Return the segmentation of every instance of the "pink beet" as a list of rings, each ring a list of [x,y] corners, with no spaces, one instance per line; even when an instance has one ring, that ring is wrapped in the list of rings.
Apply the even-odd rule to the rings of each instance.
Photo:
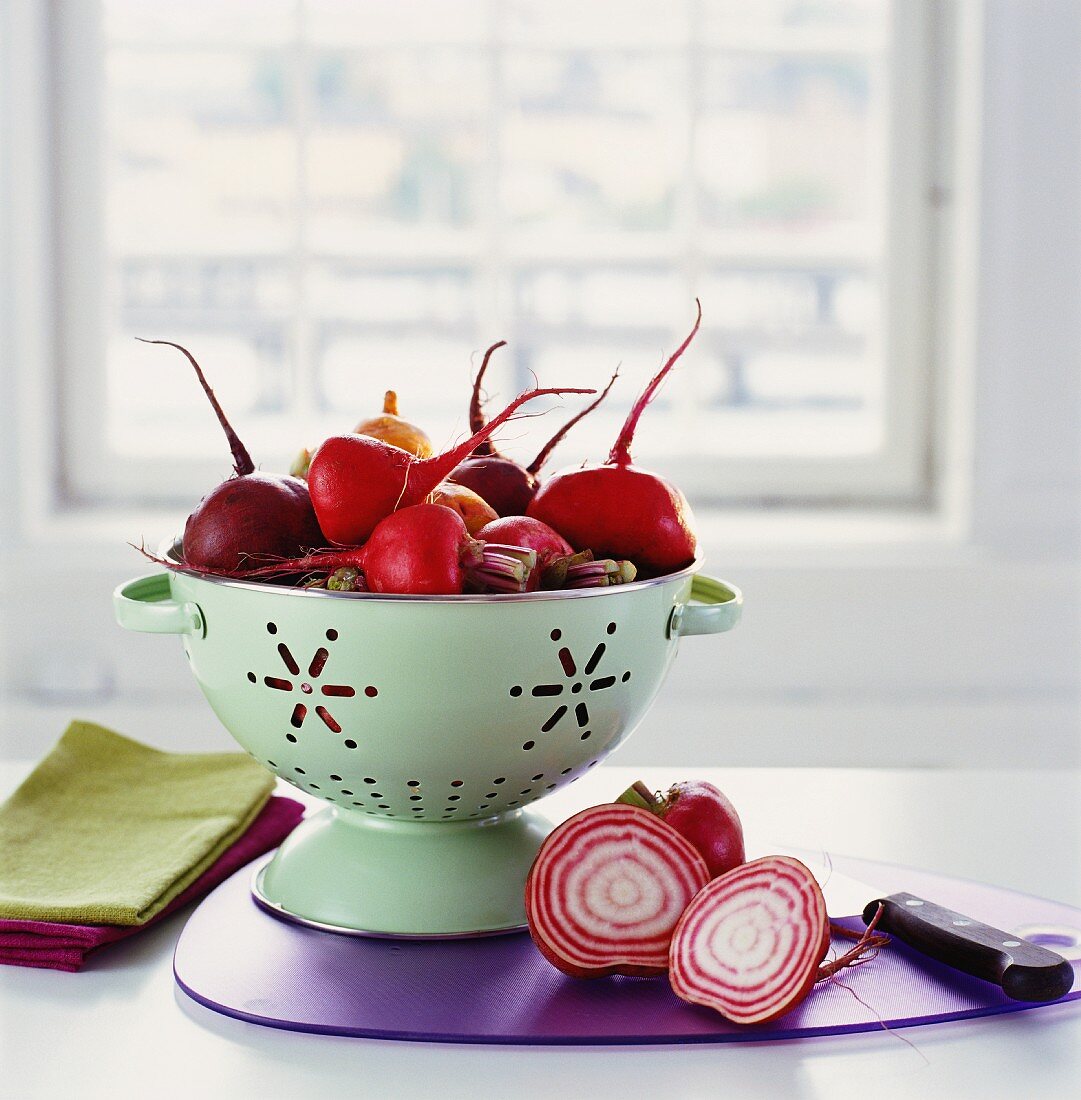
[[[712,878],[722,875],[745,862],[746,856],[741,821],[732,803],[716,786],[704,781],[683,781],[672,785],[665,794],[657,796],[643,783],[637,782],[620,797],[619,802],[643,807],[652,811],[693,845],[705,859]]]
[[[797,859],[772,855],[746,864],[710,882],[687,906],[670,938],[669,979],[673,991],[684,1001],[712,1008],[736,1024],[761,1024],[785,1014],[806,998],[821,975],[820,964],[830,945],[830,928],[823,894],[812,872]]]
[[[515,515],[503,517],[489,522],[477,532],[477,537],[483,541],[526,547],[536,551],[540,565],[545,565],[554,558],[572,554],[573,548],[559,533],[540,521],[526,516]]]
[[[558,826],[543,843],[526,880],[525,905],[530,934],[542,955],[565,974],[586,979],[615,973],[644,976],[660,974],[667,970],[671,932],[692,898],[709,880],[704,860],[687,841],[648,811],[627,805],[608,804],[585,809]]]

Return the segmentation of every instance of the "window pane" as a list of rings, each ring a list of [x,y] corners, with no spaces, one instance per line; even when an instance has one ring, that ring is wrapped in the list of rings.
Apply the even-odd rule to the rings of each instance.
[[[505,81],[509,112],[504,137],[503,195],[511,225],[544,232],[558,231],[573,249],[572,235],[579,231],[597,229],[668,230],[672,225],[686,125],[686,104],[682,94],[684,61],[672,56],[642,53],[606,55],[577,51],[508,51]]]
[[[296,448],[375,412],[387,387],[438,442],[464,431],[471,373],[481,349],[503,337],[512,343],[490,368],[493,410],[537,378],[545,385],[603,385],[620,363],[623,376],[604,408],[580,426],[559,452],[564,461],[603,457],[636,392],[687,331],[696,295],[704,301],[704,330],[641,424],[641,452],[694,464],[709,484],[709,462],[727,457],[874,456],[888,437],[887,285],[890,5],[886,0],[664,2],[660,0],[397,2],[203,0],[180,6],[105,0],[105,170],[106,450],[124,456],[223,455],[220,430],[185,368],[134,342],[135,335],[174,340],[191,347],[263,465],[282,465]],[[564,415],[558,412],[508,433],[507,449],[530,457]]]
[[[313,250],[344,254],[413,251],[418,247],[437,250],[458,243],[460,247],[477,224],[485,154],[483,127],[486,90],[483,60],[478,50],[435,48],[424,51],[393,49],[355,53],[316,50],[311,56],[307,84],[312,114],[310,132],[304,143],[307,243]]]

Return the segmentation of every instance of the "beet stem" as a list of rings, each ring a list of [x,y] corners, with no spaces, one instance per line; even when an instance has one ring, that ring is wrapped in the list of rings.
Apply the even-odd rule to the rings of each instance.
[[[481,384],[491,357],[495,351],[506,345],[506,341],[502,340],[489,347],[485,353],[474,383],[469,412],[470,431],[477,434],[486,424],[481,399]],[[476,447],[476,453],[482,456],[494,456],[498,454],[489,439]]]
[[[607,461],[607,465],[629,465],[631,461],[630,447],[634,436],[638,421],[643,411],[653,398],[665,377],[687,348],[697,333],[701,324],[702,314],[700,301],[696,298],[697,318],[689,334],[653,378],[634,404],[612,449]]]
[[[564,424],[542,448],[533,461],[525,468],[529,474],[536,476],[552,452],[574,425],[597,408],[605,399],[619,376],[619,366],[615,371],[605,388],[594,401]]]
[[[570,566],[567,570],[563,587],[570,588],[599,587],[622,584],[634,579],[636,575],[636,570],[633,564],[622,560],[604,559]]]
[[[536,388],[524,392],[517,397],[495,417],[463,443],[440,455],[411,463],[407,470],[406,481],[396,508],[400,508],[424,499],[439,482],[445,479],[457,465],[476,450],[480,444],[498,428],[511,419],[518,408],[529,401],[541,396],[556,396],[568,394],[594,394],[596,390],[580,388]],[[410,476],[416,470],[419,479],[410,485]]]
[[[234,470],[237,476],[245,476],[255,471],[255,466],[247,450],[230,424],[206,379],[200,366],[191,353],[181,345],[165,340],[152,340],[136,337],[141,342],[173,347],[181,352],[188,360],[193,367],[200,383],[213,408],[226,435],[234,459]]]
[[[617,802],[640,807],[659,814],[664,807],[661,801],[641,780],[637,780],[616,799]]]
[[[509,592],[524,592],[537,561],[537,553],[526,548],[485,543],[480,561],[463,563],[463,568],[473,584],[484,591]]]

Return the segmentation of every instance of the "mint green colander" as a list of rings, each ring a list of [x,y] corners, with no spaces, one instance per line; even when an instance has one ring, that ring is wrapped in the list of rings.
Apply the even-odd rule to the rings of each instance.
[[[581,776],[616,748],[638,725],[657,693],[683,636],[728,631],[740,620],[741,593],[723,582],[699,575],[699,561],[678,574],[612,588],[493,596],[419,597],[336,593],[226,580],[177,568],[128,581],[113,593],[117,621],[128,630],[179,634],[193,674],[222,724],[252,756],[287,782],[328,804],[299,826],[252,882],[256,901],[280,915],[312,925],[356,934],[446,936],[499,932],[524,926],[523,889],[527,871],[551,824],[530,805]]]

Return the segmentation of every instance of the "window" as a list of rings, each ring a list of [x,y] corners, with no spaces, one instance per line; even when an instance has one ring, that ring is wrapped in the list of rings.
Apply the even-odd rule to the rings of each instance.
[[[384,388],[398,390],[404,411],[442,445],[463,433],[474,354],[501,337],[510,345],[492,365],[492,409],[530,383],[601,386],[620,362],[623,374],[607,405],[568,437],[555,464],[604,457],[634,395],[689,327],[697,294],[706,313],[702,334],[641,425],[638,456],[673,476],[694,500],[918,500],[924,492],[931,406],[924,362],[930,322],[931,140],[927,94],[931,40],[922,3],[881,0],[636,0],[632,2],[371,0],[362,7],[339,0],[194,0],[181,6],[109,0],[54,8],[65,70],[56,109],[62,146],[59,233],[83,258],[61,274],[64,302],[63,386],[70,446],[66,483],[77,500],[188,501],[229,467],[223,438],[182,358],[133,337],[173,339],[194,351],[258,463],[282,469],[297,450],[378,411]],[[556,412],[505,435],[507,451],[530,457],[565,414]]]

